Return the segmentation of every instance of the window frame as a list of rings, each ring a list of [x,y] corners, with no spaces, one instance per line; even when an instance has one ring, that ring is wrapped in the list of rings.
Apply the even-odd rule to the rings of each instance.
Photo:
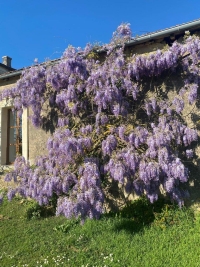
[[[10,151],[10,147],[13,146],[15,147],[15,153],[14,157],[16,158],[16,156],[22,154],[22,117],[18,117],[17,114],[17,112],[12,110],[10,107],[7,111],[8,112],[7,117],[7,143],[6,160],[6,164],[13,164],[14,161],[10,161],[11,156]],[[10,134],[12,130],[13,129],[14,129],[13,133],[13,137],[14,143],[11,143],[10,136],[11,138]],[[13,124],[12,126],[10,120],[11,116],[11,113],[13,113]],[[14,138],[14,132],[16,136]]]

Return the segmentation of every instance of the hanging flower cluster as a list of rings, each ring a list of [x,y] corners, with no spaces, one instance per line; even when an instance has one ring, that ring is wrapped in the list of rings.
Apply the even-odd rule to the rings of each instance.
[[[185,104],[193,104],[197,98],[197,91],[200,81],[200,71],[198,64],[200,57],[200,39],[196,37],[190,37],[182,44],[175,42],[169,49],[161,50],[145,55],[125,54],[125,41],[130,40],[131,32],[129,24],[122,24],[116,31],[110,44],[104,46],[103,50],[87,45],[85,49],[77,49],[71,46],[67,48],[61,59],[54,64],[48,63],[26,69],[15,86],[2,92],[0,99],[6,98],[13,99],[13,107],[21,114],[24,108],[29,108],[33,109],[32,123],[37,127],[41,126],[44,117],[43,106],[55,109],[58,117],[57,129],[47,143],[48,154],[38,158],[33,169],[22,157],[16,158],[14,171],[6,176],[7,181],[12,179],[19,182],[18,186],[7,193],[10,200],[16,193],[36,199],[40,205],[47,205],[54,193],[58,196],[57,209],[57,214],[64,214],[67,218],[80,216],[83,220],[87,217],[92,218],[98,218],[103,211],[104,189],[101,183],[107,179],[113,179],[123,185],[127,193],[146,194],[150,201],[154,202],[158,197],[161,185],[168,195],[181,206],[186,192],[181,189],[181,184],[187,182],[189,173],[180,158],[185,150],[185,158],[193,158],[193,152],[191,146],[192,142],[197,140],[197,131],[184,125],[180,118]],[[182,74],[182,88],[177,88],[176,96],[171,100],[156,88],[151,85],[153,78],[157,81],[170,73]],[[115,41],[121,39],[120,45],[116,45]]]

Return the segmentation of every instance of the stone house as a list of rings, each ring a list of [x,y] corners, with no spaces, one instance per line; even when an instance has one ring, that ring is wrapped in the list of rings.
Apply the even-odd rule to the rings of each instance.
[[[50,134],[41,129],[34,128],[28,119],[29,115],[29,110],[24,110],[21,120],[19,119],[11,112],[12,106],[12,102],[4,100],[0,102],[0,164],[3,165],[11,164],[14,160],[18,152],[33,164],[35,156],[42,154],[46,151],[46,143],[45,141]],[[150,33],[134,38],[126,44],[126,48],[131,50],[132,53],[139,54],[147,53],[155,51],[158,49],[163,49],[166,45],[170,46],[175,40],[181,41],[186,32],[188,31],[192,34],[200,34],[200,19],[162,30]],[[0,90],[12,87],[20,77],[23,69],[16,70],[11,67],[11,58],[7,56],[3,56],[0,65]]]

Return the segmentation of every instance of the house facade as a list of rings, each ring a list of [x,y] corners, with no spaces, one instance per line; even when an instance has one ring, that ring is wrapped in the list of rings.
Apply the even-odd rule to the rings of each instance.
[[[46,141],[50,134],[44,130],[36,128],[34,128],[29,120],[29,115],[30,111],[26,108],[24,111],[21,119],[17,118],[16,114],[12,112],[12,102],[8,100],[4,100],[0,102],[0,164],[5,165],[12,164],[17,154],[21,154],[32,163],[34,163],[34,159],[39,155],[46,153]],[[200,35],[200,20],[196,20],[191,22],[175,26],[170,28],[147,34],[131,39],[126,45],[126,49],[131,51],[134,54],[141,54],[153,52],[159,49],[161,50],[167,46],[171,46],[175,40],[181,42],[186,32],[190,32],[190,34],[195,34]],[[20,78],[23,69],[17,70],[13,69],[11,65],[11,58],[7,56],[3,56],[0,65],[0,91],[8,88],[12,88]],[[198,110],[195,111],[198,115]]]
[[[0,102],[0,165],[12,165],[18,153],[24,156],[26,160],[30,160],[30,162],[34,163],[34,159],[39,155],[44,154],[46,150],[46,142],[43,140],[47,140],[49,134],[41,129],[37,129],[33,127],[29,120],[29,110],[24,108],[21,120],[16,115],[18,114],[12,112],[12,102],[9,100],[4,100]],[[0,71],[2,68],[2,72],[0,75],[0,91],[13,87],[20,78],[23,69],[15,70],[10,67],[9,68],[5,65],[4,56],[0,65]],[[10,60],[11,63],[11,57]]]

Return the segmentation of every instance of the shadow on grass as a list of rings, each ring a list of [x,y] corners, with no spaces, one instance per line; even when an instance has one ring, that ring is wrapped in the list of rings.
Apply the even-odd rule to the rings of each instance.
[[[107,217],[115,217],[116,219],[114,225],[114,231],[120,231],[124,230],[132,234],[143,230],[146,226],[150,225],[156,221],[158,221],[158,224],[163,225],[161,224],[167,225],[173,222],[173,213],[170,211],[173,210],[178,209],[168,201],[162,198],[152,204],[145,198],[141,198],[137,200],[130,203],[119,212],[117,213],[110,213],[104,216]]]

